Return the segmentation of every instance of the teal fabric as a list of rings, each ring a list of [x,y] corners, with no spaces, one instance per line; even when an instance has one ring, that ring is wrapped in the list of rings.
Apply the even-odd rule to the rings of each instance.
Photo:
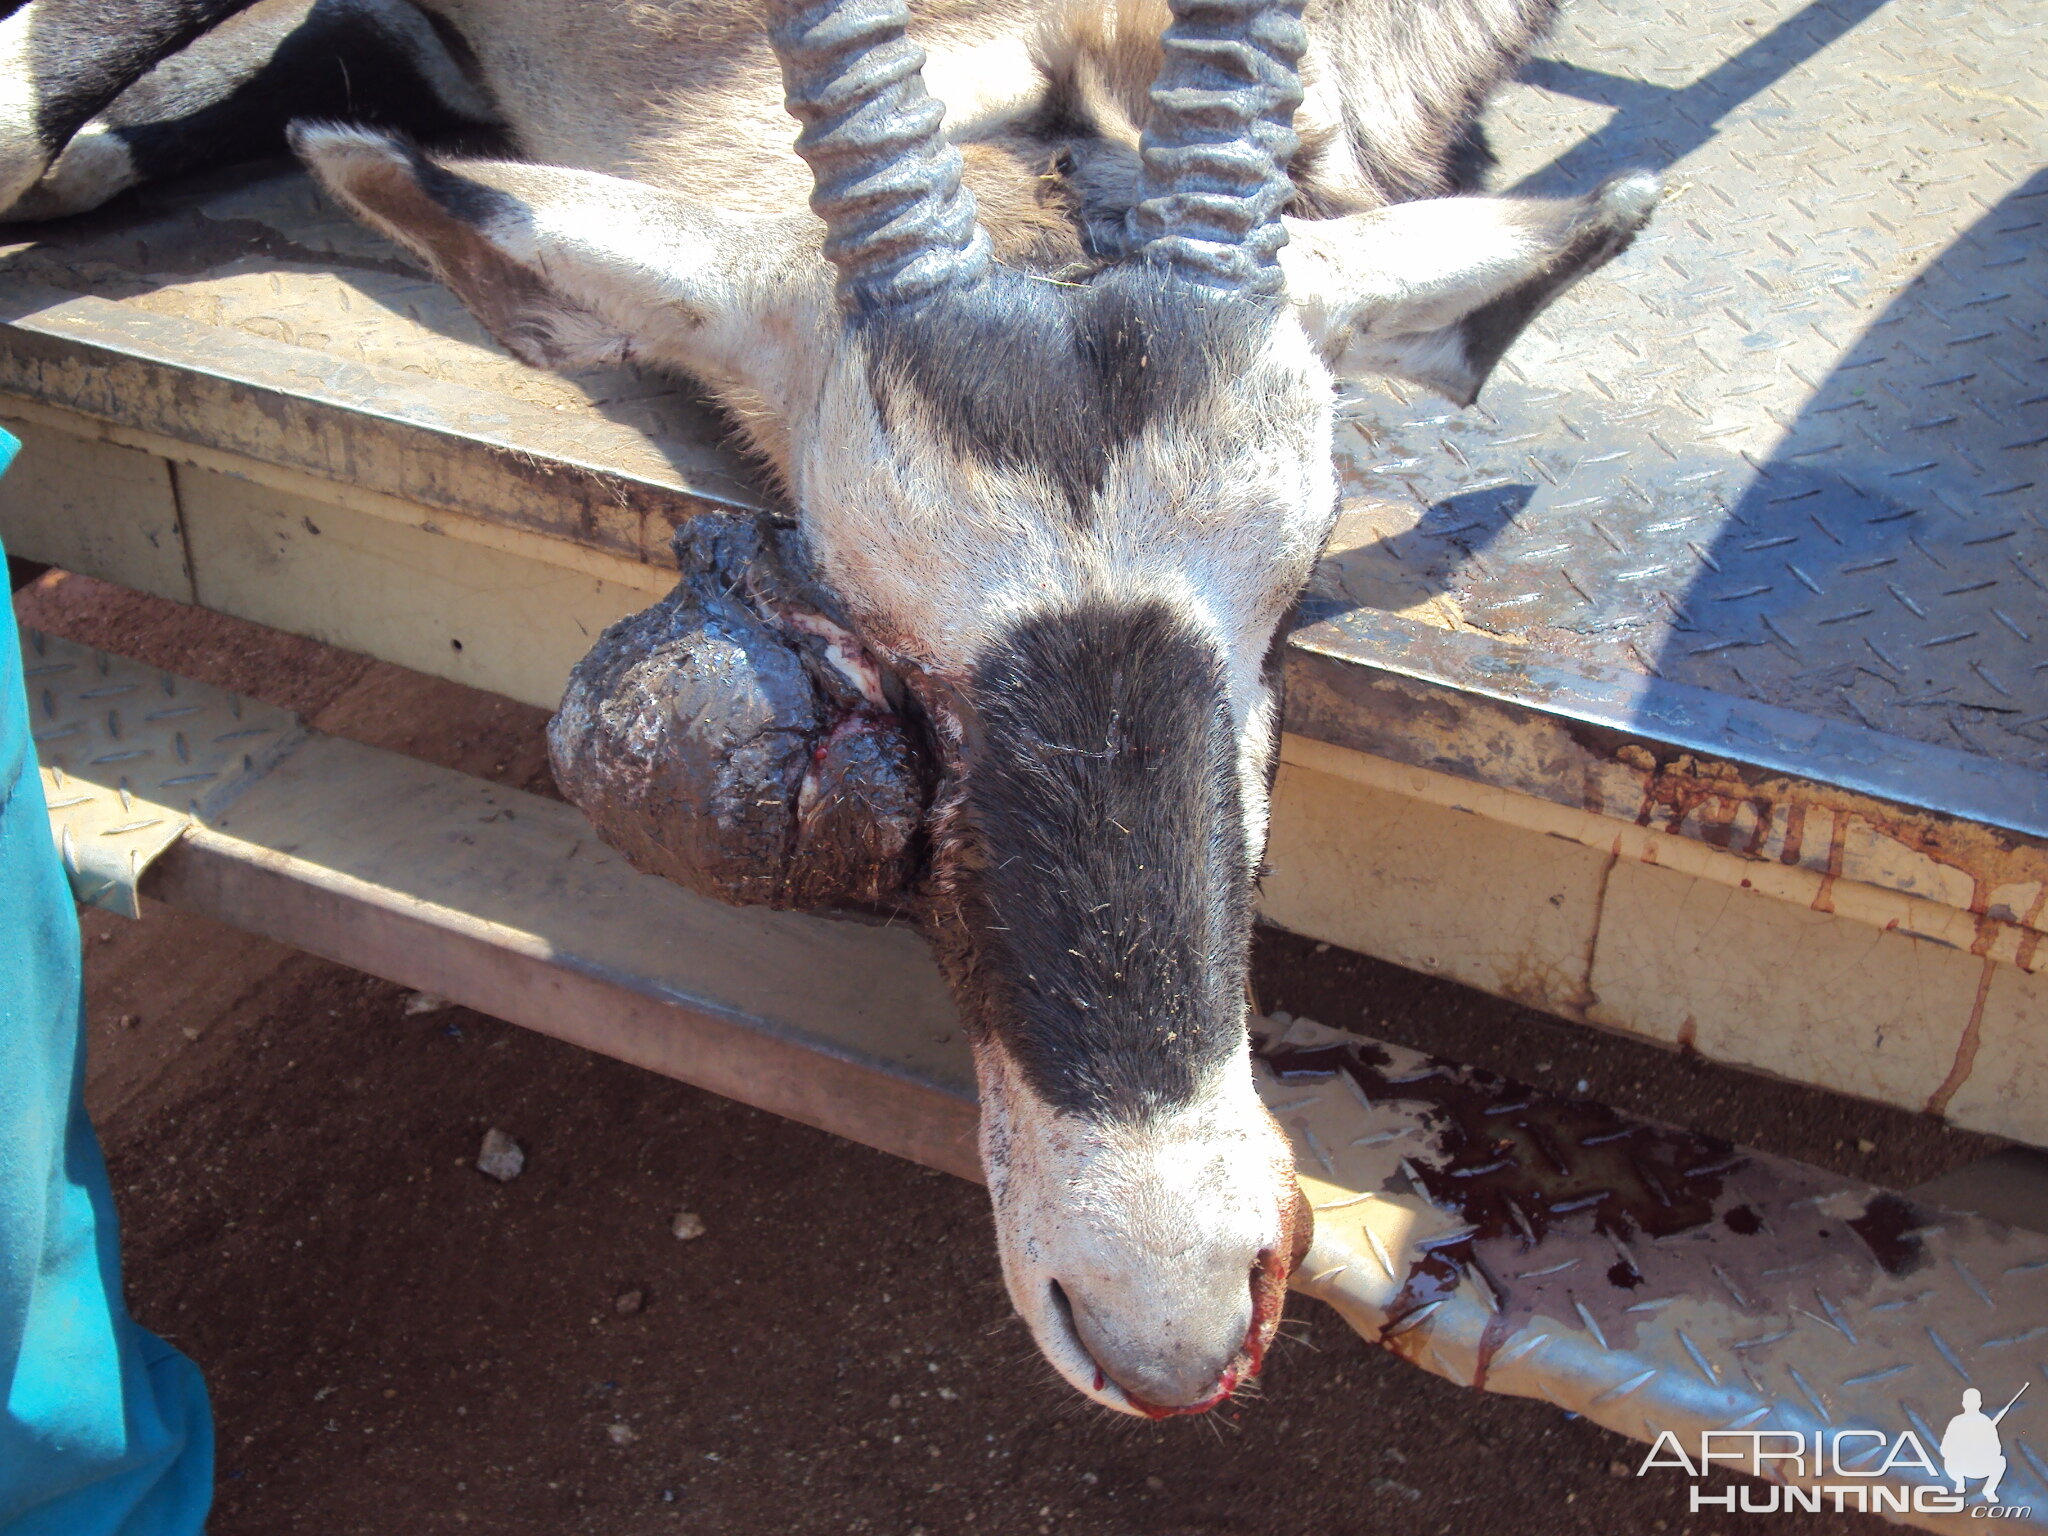
[[[80,944],[74,903],[53,844],[30,738],[19,651],[11,624],[0,629],[0,1536],[195,1536],[204,1529],[213,1479],[212,1425],[202,1377],[190,1360],[129,1320],[121,1298],[117,1225],[105,1168],[83,1104],[84,1028]],[[0,470],[13,459],[18,443],[0,431]]]

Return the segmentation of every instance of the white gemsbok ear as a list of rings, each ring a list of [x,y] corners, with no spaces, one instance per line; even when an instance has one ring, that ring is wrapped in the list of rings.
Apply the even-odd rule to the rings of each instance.
[[[1279,252],[1287,296],[1333,370],[1343,377],[1390,374],[1435,389],[1462,406],[1472,404],[1490,371],[1527,323],[1570,285],[1621,252],[1648,220],[1661,192],[1655,177],[1639,173],[1612,181],[1584,198],[1558,200],[1464,197],[1417,201],[1328,221],[1287,220],[1288,244]]]
[[[301,123],[291,129],[292,146],[324,187],[351,212],[420,256],[502,345],[529,364],[572,370],[635,358],[684,370],[711,385],[779,395],[777,334],[791,335],[786,321],[830,303],[829,270],[817,257],[817,222],[806,212],[760,217],[713,210],[639,183],[583,171],[499,161],[436,159],[394,135],[354,127]]]

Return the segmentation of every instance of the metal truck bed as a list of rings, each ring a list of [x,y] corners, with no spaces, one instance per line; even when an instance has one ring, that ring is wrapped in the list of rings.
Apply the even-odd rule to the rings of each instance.
[[[1574,0],[1556,37],[1489,118],[1504,187],[1568,191],[1624,166],[1663,168],[1673,197],[1634,250],[1563,300],[1513,352],[1477,409],[1459,412],[1400,388],[1363,388],[1347,409],[1344,518],[1291,639],[1289,713],[1264,910],[1283,925],[1606,1027],[2048,1145],[2048,650],[2048,368],[2046,12],[1981,0],[1686,5]],[[663,591],[668,528],[701,506],[756,506],[762,493],[713,420],[673,384],[628,371],[563,378],[525,370],[492,347],[449,295],[285,170],[270,167],[149,194],[0,249],[0,411],[31,443],[0,495],[0,526],[16,551],[547,705],[596,629]]]

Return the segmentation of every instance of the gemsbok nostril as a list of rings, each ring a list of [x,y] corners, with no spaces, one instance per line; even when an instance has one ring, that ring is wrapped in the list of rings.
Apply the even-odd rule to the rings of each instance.
[[[1064,1286],[1056,1278],[1048,1281],[1048,1292],[1054,1313],[1065,1326],[1069,1333],[1073,1333],[1078,1338],[1072,1304]]]
[[[1093,1389],[1098,1392],[1103,1391],[1109,1379],[1089,1348],[1077,1325],[1073,1307],[1066,1290],[1056,1278],[1047,1282],[1050,1310],[1058,1325],[1063,1328],[1068,1341],[1087,1358],[1093,1373]]]

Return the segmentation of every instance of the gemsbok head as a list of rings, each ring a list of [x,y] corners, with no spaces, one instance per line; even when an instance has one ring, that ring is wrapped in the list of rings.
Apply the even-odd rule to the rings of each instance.
[[[1525,321],[1567,285],[1627,245],[1657,196],[1643,177],[1567,202],[1446,197],[1320,220],[1289,217],[1304,34],[1299,6],[1276,0],[1176,0],[1123,219],[1090,222],[1087,261],[1043,272],[997,262],[897,0],[770,0],[768,24],[814,185],[810,211],[734,214],[627,179],[507,162],[435,160],[391,135],[302,125],[297,149],[336,197],[427,259],[499,338],[531,363],[575,367],[632,357],[689,374],[714,390],[786,493],[810,568],[869,659],[916,711],[934,757],[920,907],[969,1025],[980,1079],[983,1150],[1009,1292],[1046,1356],[1081,1393],[1120,1411],[1159,1416],[1213,1406],[1259,1369],[1311,1229],[1286,1140],[1257,1097],[1248,1047],[1247,964],[1278,728],[1276,635],[1329,534],[1337,506],[1332,413],[1340,377],[1382,371],[1468,401]]]

